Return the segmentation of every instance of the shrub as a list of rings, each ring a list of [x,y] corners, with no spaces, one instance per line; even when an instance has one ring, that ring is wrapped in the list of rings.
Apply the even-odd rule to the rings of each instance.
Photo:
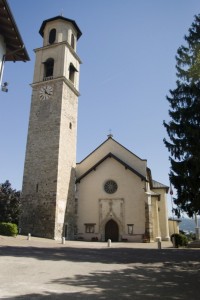
[[[186,233],[184,230],[180,230],[179,233],[185,235],[187,237],[188,241],[188,242],[193,241],[197,240],[196,239],[196,234],[194,232],[190,232],[186,231]]]
[[[18,232],[18,228],[16,224],[11,223],[7,223],[3,222],[1,223],[0,224],[0,233],[1,235],[12,236],[16,236]]]
[[[188,245],[188,239],[185,235],[181,234],[178,234],[176,233],[171,235],[171,240],[173,244],[173,237],[175,240],[175,247],[177,247],[177,249],[180,245],[181,246],[183,247]]]
[[[188,241],[195,241],[196,239],[196,234],[192,232],[191,232],[187,234],[186,235],[188,239]]]

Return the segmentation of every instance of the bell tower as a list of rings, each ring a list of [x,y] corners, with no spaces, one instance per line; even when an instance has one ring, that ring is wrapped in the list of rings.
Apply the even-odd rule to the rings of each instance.
[[[44,21],[41,26],[39,32],[43,39],[43,47],[35,49],[36,58],[35,63],[34,76],[32,85],[32,94],[28,133],[21,202],[22,200],[22,209],[20,221],[21,232],[24,234],[30,233],[36,236],[56,239],[60,238],[65,234],[64,229],[67,225],[69,238],[72,238],[75,221],[73,216],[74,206],[76,153],[77,133],[77,121],[79,86],[79,72],[81,61],[76,52],[77,41],[82,34],[75,21],[61,16],[58,16]]]

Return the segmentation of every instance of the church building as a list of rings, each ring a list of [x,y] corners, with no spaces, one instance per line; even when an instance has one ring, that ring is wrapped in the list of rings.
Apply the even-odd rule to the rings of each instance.
[[[81,61],[76,51],[78,40],[82,34],[75,21],[61,16],[43,21],[39,32],[43,39],[43,46],[34,50],[36,55],[34,76],[32,85],[32,95],[28,134],[21,201],[22,201],[22,211],[20,221],[20,227],[23,234],[31,234],[35,236],[57,239],[61,238],[94,241],[106,241],[110,238],[112,241],[147,242],[155,241],[159,236],[163,240],[169,240],[169,234],[167,204],[167,197],[168,187],[154,180],[146,160],[139,157],[115,140],[111,134],[103,143],[78,164],[76,160],[77,129],[79,85],[79,75]]]

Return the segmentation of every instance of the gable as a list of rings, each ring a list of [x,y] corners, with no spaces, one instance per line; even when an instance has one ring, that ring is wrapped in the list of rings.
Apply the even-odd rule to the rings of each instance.
[[[84,159],[79,163],[77,165],[76,170],[77,178],[81,178],[85,173],[94,168],[95,165],[97,165],[107,158],[107,156],[111,155],[116,158],[115,159],[120,161],[129,168],[133,170],[137,173],[144,178],[146,178],[146,172],[147,164],[146,160],[141,159],[133,153],[120,144],[112,138],[109,137],[105,142],[104,142]]]
[[[134,173],[136,175],[142,179],[140,180],[145,180],[146,182],[146,177],[141,174],[136,170],[127,164],[119,158],[112,153],[108,153],[107,155],[100,160],[90,168],[84,173],[80,176],[77,178],[76,182],[79,182],[86,176],[91,172],[93,171],[106,160],[112,158],[118,162],[120,164],[126,168],[124,169],[127,169]]]

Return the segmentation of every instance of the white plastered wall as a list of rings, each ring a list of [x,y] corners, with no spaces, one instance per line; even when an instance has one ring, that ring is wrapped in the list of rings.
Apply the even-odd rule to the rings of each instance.
[[[170,239],[169,236],[169,230],[168,217],[167,202],[167,198],[166,189],[162,188],[164,189],[156,189],[153,191],[160,195],[159,200],[154,200],[157,201],[157,208],[159,220],[160,235],[162,240],[164,241],[168,241]]]

